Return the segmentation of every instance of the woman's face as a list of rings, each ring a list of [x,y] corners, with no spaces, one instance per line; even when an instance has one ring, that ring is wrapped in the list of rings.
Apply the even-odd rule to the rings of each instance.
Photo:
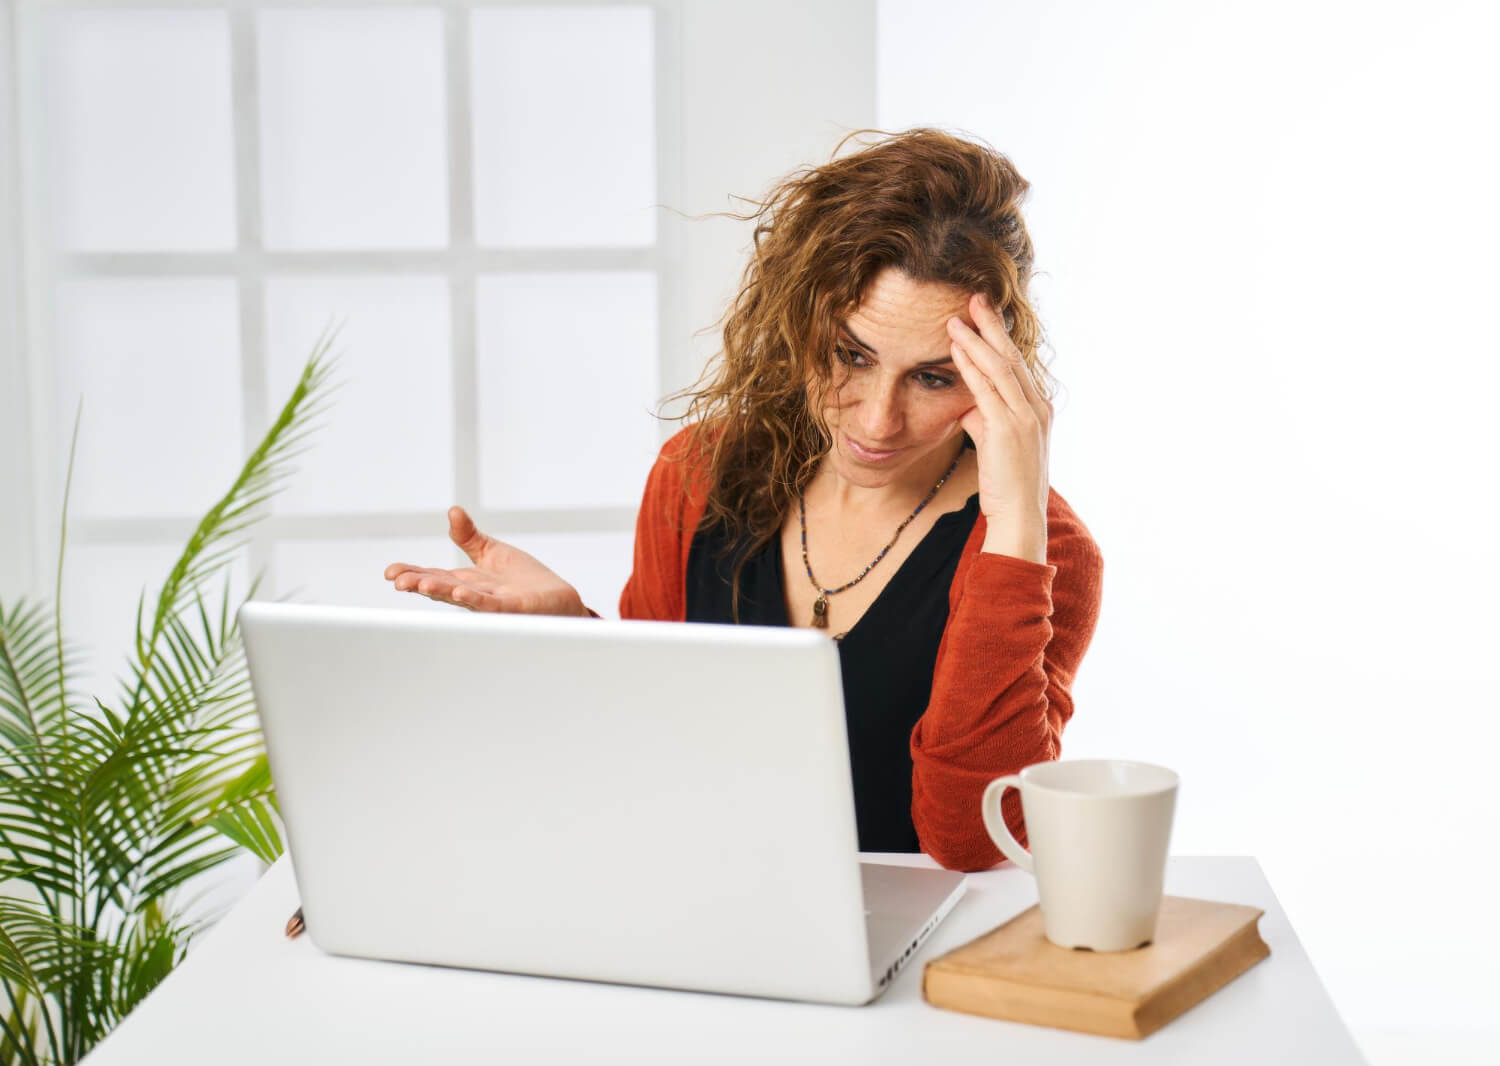
[[[947,456],[962,431],[958,420],[975,402],[951,358],[947,319],[955,314],[971,328],[975,326],[967,311],[968,294],[951,286],[916,282],[892,267],[875,276],[858,308],[848,316],[840,330],[842,344],[837,355],[847,363],[834,367],[834,385],[849,374],[841,388],[832,389],[823,412],[834,437],[829,460],[841,476],[862,487],[882,487],[899,481],[940,450]]]

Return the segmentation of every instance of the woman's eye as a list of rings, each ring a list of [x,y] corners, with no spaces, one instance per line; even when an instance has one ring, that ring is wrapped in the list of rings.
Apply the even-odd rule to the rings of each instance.
[[[837,349],[838,355],[841,361],[847,364],[858,366],[864,365],[865,356],[864,353],[857,350],[847,348],[840,345]]]
[[[949,387],[953,384],[952,379],[944,376],[928,372],[924,372],[919,375],[919,380],[921,380],[924,387],[936,390]]]

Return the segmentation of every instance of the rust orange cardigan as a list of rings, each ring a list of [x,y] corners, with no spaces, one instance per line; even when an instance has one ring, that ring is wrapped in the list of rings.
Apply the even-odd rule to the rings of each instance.
[[[980,820],[980,796],[993,778],[1060,755],[1062,731],[1074,711],[1069,689],[1095,628],[1101,600],[1102,556],[1090,533],[1062,497],[1049,489],[1047,564],[980,551],[987,523],[981,513],[964,548],[949,592],[950,612],[936,658],[930,702],[912,732],[913,788],[912,818],[923,850],[945,868],[974,871],[989,868],[1003,859]],[[618,605],[621,619],[684,620],[686,616],[685,576],[692,539],[706,504],[707,484],[703,468],[683,463],[694,427],[690,424],[667,441],[649,474],[637,520],[632,572]],[[1026,839],[1017,791],[1008,790],[1002,808],[1009,826],[1023,845]]]

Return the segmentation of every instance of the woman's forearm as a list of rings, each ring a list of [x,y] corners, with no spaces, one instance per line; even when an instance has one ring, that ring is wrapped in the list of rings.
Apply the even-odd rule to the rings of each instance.
[[[1056,687],[1044,656],[1052,637],[1052,568],[1006,553],[976,555],[950,619],[936,661],[930,703],[912,734],[913,780],[913,820],[923,850],[948,869],[985,869],[1002,858],[984,828],[979,813],[979,798],[991,779],[1035,762],[1058,757],[1061,730],[1070,708],[1067,692]],[[1004,812],[1014,834],[1025,832],[1017,808]]]

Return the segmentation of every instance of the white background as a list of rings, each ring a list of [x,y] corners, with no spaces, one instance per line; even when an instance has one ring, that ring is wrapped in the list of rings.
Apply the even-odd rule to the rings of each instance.
[[[547,488],[572,469],[546,404],[506,390],[548,372],[524,354],[549,345],[545,310],[562,307],[574,351],[596,330],[533,265],[572,272],[600,309],[656,298],[610,350],[631,354],[587,386],[630,397],[610,427],[647,449],[659,431],[640,404],[696,377],[744,257],[744,228],[640,209],[654,198],[686,212],[734,209],[794,165],[822,161],[846,127],[934,125],[986,139],[1034,184],[1026,208],[1041,271],[1034,289],[1063,393],[1052,443],[1052,481],[1091,528],[1105,555],[1104,614],[1078,679],[1064,756],[1115,755],[1169,764],[1183,776],[1173,851],[1257,855],[1345,1018],[1375,1063],[1487,1061],[1500,1036],[1493,1026],[1497,808],[1490,771],[1500,701],[1480,671],[1495,637],[1495,334],[1490,319],[1499,229],[1492,7],[1476,4],[955,3],[761,3],[753,20],[776,34],[743,35],[734,5],[659,3],[646,30],[628,5],[508,14],[487,7],[456,37],[445,5],[358,12],[281,11],[257,29],[248,3],[140,16],[94,15],[45,71],[39,3],[3,4],[0,98],[0,484],[27,505],[0,518],[0,595],[50,587],[58,464],[79,390],[88,394],[76,498],[75,582],[64,601],[82,638],[106,646],[235,465],[329,313],[342,313],[357,380],[248,560],[305,600],[391,604],[375,574],[393,557],[436,562],[445,551],[441,510],[461,486],[514,525],[514,541],[569,572],[607,614],[627,569],[634,499],[626,457],[579,510]],[[157,386],[134,393],[115,358],[155,368]],[[506,161],[547,156],[566,164],[568,184]],[[585,181],[590,143],[617,162],[604,181]],[[572,119],[590,132],[548,141]]]
[[[1256,854],[1340,1009],[1374,1061],[1496,1061],[1497,834],[1495,657],[1497,392],[1496,288],[1500,285],[1500,143],[1493,135],[1500,71],[1492,60],[1500,19],[1488,4],[1106,2],[1037,4],[887,1],[879,5],[878,120],[888,129],[928,123],[977,134],[1007,154],[1033,186],[1026,215],[1038,253],[1037,295],[1064,386],[1052,441],[1052,482],[1094,532],[1106,559],[1102,620],[1079,676],[1063,756],[1119,755],[1168,764],[1182,775],[1173,851]]]

